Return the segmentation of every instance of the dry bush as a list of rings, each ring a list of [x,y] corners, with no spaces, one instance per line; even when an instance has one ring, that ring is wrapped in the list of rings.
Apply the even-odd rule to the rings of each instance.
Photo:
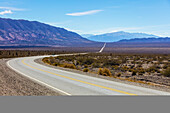
[[[83,69],[83,72],[89,72],[89,70],[90,69],[87,68]]]
[[[132,70],[132,76],[134,76],[138,73],[137,72],[136,70]]]
[[[49,62],[48,58],[44,58],[41,60],[45,63],[50,64],[50,60]]]
[[[73,64],[69,64],[65,63],[61,66],[65,68],[76,69],[76,66]]]
[[[84,68],[88,68],[88,64],[87,66],[85,63]]]
[[[103,71],[102,68],[99,68],[98,73],[99,75],[103,75]]]
[[[112,75],[109,69],[105,68],[104,69],[100,68],[99,67],[98,73],[99,75],[110,76]]]
[[[170,77],[170,67],[168,67],[164,72],[163,70],[163,75],[167,77]]]
[[[105,68],[103,70],[103,75],[107,76],[111,76],[112,75],[109,69]]]
[[[59,63],[53,63],[53,66],[59,66],[61,64]]]
[[[116,74],[117,77],[120,77],[121,75],[121,73]]]

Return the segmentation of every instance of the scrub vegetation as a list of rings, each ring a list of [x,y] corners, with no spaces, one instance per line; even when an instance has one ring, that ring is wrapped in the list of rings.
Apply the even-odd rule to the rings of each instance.
[[[170,86],[170,55],[168,54],[128,54],[108,53],[90,53],[92,54],[80,55],[62,56],[45,58],[44,57],[43,62],[55,66],[80,70],[84,72],[95,73],[102,76],[106,76],[113,77],[130,81],[137,82],[152,84],[166,85]]]
[[[68,52],[64,52],[66,51],[61,52],[63,51],[58,51],[44,50],[0,50],[0,58],[8,58],[23,57],[33,56],[44,55],[53,55],[65,53],[70,53]]]

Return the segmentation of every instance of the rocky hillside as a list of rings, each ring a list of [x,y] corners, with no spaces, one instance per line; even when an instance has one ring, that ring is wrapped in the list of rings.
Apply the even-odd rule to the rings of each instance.
[[[12,45],[16,45],[37,46],[83,46],[94,45],[95,42],[87,40],[76,33],[69,31],[66,30],[62,28],[52,26],[42,23],[35,21],[20,20],[16,20],[10,19],[0,18],[0,44],[1,46]]]

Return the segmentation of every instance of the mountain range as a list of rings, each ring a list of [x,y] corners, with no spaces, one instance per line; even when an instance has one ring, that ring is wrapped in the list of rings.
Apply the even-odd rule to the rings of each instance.
[[[100,42],[115,42],[119,41],[123,39],[127,39],[140,38],[148,38],[152,37],[157,38],[158,36],[150,34],[142,33],[130,33],[122,31],[117,32],[109,33],[98,35],[86,34],[88,35],[84,34],[82,36],[90,40]]]
[[[127,42],[135,43],[133,42],[140,43],[160,43],[164,42],[162,43],[167,42],[167,43],[170,42],[170,38],[168,37],[163,37],[165,38],[161,37],[159,38],[142,38],[128,39],[124,39],[117,42],[124,42],[129,43]]]
[[[163,47],[164,48],[170,48],[170,38],[168,37],[161,37],[159,38],[142,38],[128,39],[124,39],[117,42],[108,42],[107,45],[108,48],[114,48],[112,47],[119,48],[123,48],[121,47],[126,48],[130,48],[128,47],[133,48],[138,48],[138,47],[142,48],[140,47],[144,48],[153,47],[158,49]]]
[[[36,21],[18,20],[8,19],[4,18],[0,18],[0,44],[1,46],[8,45],[19,45],[41,46],[72,46],[95,45],[93,44],[97,42],[94,42],[82,37],[78,34],[74,32],[68,31],[66,29],[52,26],[42,23]]]
[[[30,46],[32,47],[37,46],[64,47],[100,47],[104,46],[102,42],[110,42],[111,43],[107,43],[107,47],[170,47],[170,38],[165,38],[147,34],[141,33],[129,33],[121,31],[122,32],[109,33],[101,35],[92,36],[88,35],[89,36],[96,39],[94,40],[90,39],[92,38],[84,38],[78,34],[74,32],[69,31],[63,28],[56,27],[35,21],[19,20],[8,19],[4,18],[0,18],[0,47],[9,46],[16,47],[20,46],[19,47],[23,46],[26,47]],[[149,37],[155,37],[153,38],[147,38]],[[94,42],[96,41],[102,41],[100,42]],[[130,39],[133,38],[135,39]]]

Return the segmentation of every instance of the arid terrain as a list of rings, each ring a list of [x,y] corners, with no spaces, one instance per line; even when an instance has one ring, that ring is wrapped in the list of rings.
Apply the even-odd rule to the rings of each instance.
[[[169,58],[170,60],[169,52],[169,48],[106,48],[104,49],[104,53],[100,54],[94,52],[99,52],[100,48],[69,48],[56,47],[52,48],[20,48],[10,49],[12,48],[5,49],[1,49],[0,54],[0,95],[29,95],[33,96],[33,95],[37,96],[44,95],[60,95],[60,94],[31,80],[26,78],[12,70],[6,66],[6,62],[11,58],[31,56],[44,55],[64,54],[69,53],[82,53],[87,52],[91,53],[87,55],[71,56],[62,56],[54,58],[53,57],[49,58],[45,58],[43,61],[56,67],[72,68],[84,72],[95,75],[99,74],[104,77],[107,77],[107,79],[114,79],[116,78],[120,80],[124,80],[133,82],[137,82],[139,83],[163,86],[168,87],[170,86],[170,80],[169,75],[164,75],[165,70],[167,70],[169,66]],[[147,54],[151,52],[153,54]],[[110,78],[107,74],[109,74]]]
[[[42,60],[46,63],[55,66],[79,70],[85,72],[93,73],[105,76],[108,76],[125,80],[136,82],[144,83],[154,85],[161,85],[170,86],[170,55],[166,54],[125,54],[105,53],[92,53],[90,54],[82,55],[62,56],[45,58]]]

